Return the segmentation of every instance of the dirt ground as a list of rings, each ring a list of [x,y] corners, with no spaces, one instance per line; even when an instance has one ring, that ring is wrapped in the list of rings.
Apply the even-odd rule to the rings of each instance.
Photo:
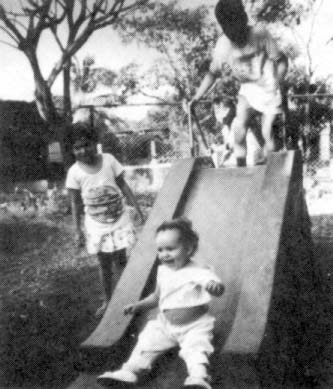
[[[101,299],[101,293],[97,265],[93,257],[89,257],[84,251],[77,253],[73,247],[71,238],[70,217],[59,215],[38,217],[27,214],[20,217],[6,217],[0,219],[0,307],[1,311],[0,326],[0,388],[64,388],[77,377],[80,366],[79,343],[88,336],[97,324],[94,313]],[[312,231],[315,244],[316,259],[321,265],[326,290],[330,291],[333,266],[333,215],[320,215],[312,217]],[[332,345],[329,341],[320,358],[320,366],[316,374],[317,378],[310,387],[326,388],[333,387],[332,354]],[[242,374],[241,368],[235,374]]]

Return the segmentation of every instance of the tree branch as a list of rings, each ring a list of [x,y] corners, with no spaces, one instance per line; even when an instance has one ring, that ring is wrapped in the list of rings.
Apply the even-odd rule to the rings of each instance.
[[[88,26],[75,40],[75,41],[68,45],[65,49],[60,59],[54,67],[51,72],[48,78],[47,82],[50,87],[52,86],[55,80],[58,75],[62,70],[65,63],[81,48],[93,32],[93,30],[89,30]]]
[[[95,24],[95,28],[96,30],[104,27],[108,25],[113,24],[115,20],[119,17],[120,14],[123,14],[129,11],[133,11],[141,7],[149,2],[149,0],[139,0],[133,4],[126,7],[124,7],[125,0],[116,0],[112,8],[102,17],[96,18],[94,22]]]
[[[140,89],[139,88],[138,93],[140,93],[144,96],[157,99],[159,101],[164,103],[168,103],[169,102],[164,99],[158,96],[152,95],[147,93]]]
[[[19,42],[15,36],[9,31],[2,26],[0,26],[0,30],[4,31],[18,46]],[[3,43],[6,41],[2,41]],[[11,45],[10,43],[7,44]],[[14,44],[13,47],[15,47]],[[18,48],[17,45],[16,48]]]
[[[65,48],[61,41],[57,32],[57,30],[56,25],[54,25],[50,27],[50,29],[55,39],[55,40],[59,47],[63,54],[65,52]]]
[[[34,40],[38,39],[43,29],[50,27],[48,23],[46,23],[46,19],[47,19],[51,4],[52,0],[44,0],[41,6],[37,8],[37,6],[36,2],[30,0],[28,0],[32,2],[32,4],[36,4],[36,9],[35,11],[37,15],[38,13],[39,19],[34,29],[35,30],[31,30],[31,34]]]
[[[15,17],[14,16],[12,23],[13,21],[13,25],[14,24],[21,27],[23,29],[21,30],[27,31],[27,26],[25,25],[21,22]]]
[[[4,44],[12,48],[17,49],[18,49],[18,47],[12,44],[10,44],[10,43],[3,40],[0,40],[0,43]]]
[[[87,2],[86,0],[82,0],[81,2],[80,0],[81,6],[81,7],[79,15],[75,22],[72,23],[72,26],[70,26],[69,42],[73,41],[79,30],[81,26],[85,21],[86,20]]]
[[[0,4],[0,20],[2,20],[5,25],[9,30],[12,33],[16,36],[17,41],[21,42],[24,41],[24,37],[23,36],[14,24],[14,23],[9,20],[3,7]]]

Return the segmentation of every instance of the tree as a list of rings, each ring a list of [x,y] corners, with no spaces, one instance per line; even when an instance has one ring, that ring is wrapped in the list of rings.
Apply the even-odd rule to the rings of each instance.
[[[166,3],[155,3],[149,12],[143,12],[138,15],[125,17],[117,24],[119,32],[125,42],[135,41],[149,48],[155,49],[160,55],[155,63],[143,77],[145,82],[143,85],[156,90],[160,86],[166,84],[174,89],[173,100],[178,101],[190,97],[207,68],[211,50],[218,34],[214,23],[208,16],[209,9],[205,6],[189,9],[182,9],[176,0]]]
[[[210,59],[210,55],[218,35],[215,21],[210,18],[209,9],[206,5],[195,8],[184,8],[176,1],[157,2],[146,12],[140,12],[135,17],[129,16],[121,20],[117,25],[124,42],[130,42],[134,40],[141,45],[154,50],[157,54],[157,58],[148,71],[142,74],[137,74],[135,79],[137,91],[146,96],[155,98],[159,102],[166,102],[179,103],[185,100],[189,100],[198,86],[208,67]],[[175,144],[179,145],[179,135],[187,143],[183,136],[188,137],[183,130],[186,126],[186,117],[181,106],[159,108],[165,118],[165,111],[169,112],[165,125],[171,129],[171,137],[174,137]]]
[[[290,94],[304,94],[308,95],[330,93],[329,83],[329,79],[332,75],[325,77],[316,75],[318,66],[322,59],[316,54],[316,50],[325,46],[328,42],[321,37],[321,42],[317,37],[321,22],[320,18],[322,13],[324,2],[323,0],[312,0],[307,2],[307,8],[303,17],[296,28],[291,29],[293,40],[298,49],[298,54],[290,57],[290,67],[287,82]],[[292,130],[300,135],[303,141],[303,147],[306,151],[305,155],[306,159],[310,159],[314,157],[318,158],[318,145],[321,130],[331,121],[331,104],[329,99],[325,98],[308,98],[304,97],[291,100],[291,111],[289,117],[289,124]]]
[[[77,61],[73,61],[72,66],[71,79],[74,92],[81,92],[85,94],[88,94],[94,91],[99,84],[110,86],[114,84],[117,74],[113,71],[109,69],[104,68],[94,67],[95,61],[94,57],[89,55],[83,59],[82,64]]]
[[[168,100],[179,102],[184,99],[190,99],[201,80],[208,66],[212,49],[220,32],[210,15],[210,9],[206,6],[190,9],[182,8],[179,2],[174,2],[155,4],[148,12],[140,13],[135,18],[129,17],[123,18],[118,25],[124,41],[134,40],[147,47],[155,49],[160,55],[153,67],[147,73],[136,78],[137,88],[141,93],[154,96],[161,101],[161,97],[158,93],[159,86],[169,85]],[[252,20],[268,25],[274,29],[294,30],[306,17],[310,15],[317,0],[300,1],[292,0],[244,0],[246,8]],[[216,85],[214,91],[215,95],[226,95],[236,99],[238,87],[237,83],[228,70],[224,68],[222,77]],[[185,125],[184,116],[180,110],[177,116],[177,132]],[[209,117],[209,104],[205,107],[201,107],[200,118]],[[206,127],[207,131],[215,128],[209,120],[210,124]]]
[[[164,85],[169,86],[168,101],[180,102],[185,99],[189,100],[200,83],[209,66],[212,50],[221,31],[217,28],[217,24],[212,16],[211,10],[207,5],[189,9],[183,8],[176,0],[166,3],[157,3],[147,12],[138,15],[134,18],[130,16],[122,19],[118,24],[120,32],[125,42],[134,40],[147,47],[155,49],[160,55],[153,66],[137,80],[138,88],[142,94],[153,96],[161,100],[157,90]],[[289,0],[279,1],[262,1],[246,0],[246,6],[255,19],[272,23],[279,19],[289,20],[300,7],[289,6]],[[239,85],[232,75],[229,69],[225,68],[213,91],[215,96],[225,96],[235,100]],[[198,107],[197,113],[201,120],[213,116],[211,104]],[[178,116],[174,121],[178,122],[178,131],[185,127],[184,116],[180,108]],[[216,131],[216,126],[212,125],[212,120],[202,120],[202,126],[209,131]]]
[[[148,5],[149,0],[75,0],[23,0],[4,3],[0,4],[0,27],[6,38],[1,42],[23,52],[29,62],[34,75],[36,103],[41,117],[59,132],[72,121],[70,85],[70,75],[72,58],[82,47],[92,35],[96,31],[114,24],[117,20],[138,9]],[[46,31],[51,32],[54,39],[59,48],[60,54],[58,59],[47,78],[43,76],[37,53],[38,45],[42,35]],[[51,88],[59,74],[63,74],[63,109],[61,113],[57,110],[52,97]]]
[[[209,65],[212,50],[216,42],[218,36],[221,32],[212,16],[211,7],[205,5],[194,8],[182,8],[178,1],[173,0],[167,3],[154,3],[148,12],[140,12],[133,17],[129,15],[117,23],[118,29],[125,42],[135,41],[147,47],[155,49],[160,55],[155,64],[140,78],[141,90],[145,87],[156,90],[159,86],[166,84],[174,88],[173,100],[178,101],[184,99],[189,99],[200,82]],[[243,0],[246,8],[256,22],[269,23],[283,23],[289,27],[299,23],[306,13],[311,10],[311,5],[317,0],[309,0],[305,3],[291,0]],[[234,80],[227,71],[223,71],[223,90],[228,94],[235,95],[237,90]],[[219,89],[221,93],[221,83]]]
[[[256,21],[267,23],[282,23],[290,27],[292,25],[299,24],[304,16],[304,14],[308,13],[311,9],[313,4],[316,0],[305,0],[300,1],[290,0],[247,0],[243,1],[248,5],[251,13]]]

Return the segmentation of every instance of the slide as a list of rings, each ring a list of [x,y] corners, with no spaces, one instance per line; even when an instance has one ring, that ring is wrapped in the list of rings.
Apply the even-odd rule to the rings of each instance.
[[[89,360],[98,354],[97,368],[92,372],[82,372],[69,388],[100,388],[94,378],[104,370],[117,368],[126,358],[136,338],[138,329],[148,320],[145,316],[133,317],[123,315],[123,306],[144,296],[154,287],[154,276],[156,272],[155,230],[161,222],[174,216],[184,215],[191,219],[200,236],[199,249],[195,256],[195,260],[212,265],[225,285],[225,292],[222,297],[213,299],[212,311],[216,317],[215,355],[212,362],[213,387],[237,387],[243,385],[284,384],[294,369],[305,363],[304,357],[312,346],[308,339],[307,324],[313,317],[312,308],[316,301],[315,285],[316,279],[316,270],[313,262],[309,219],[303,195],[301,154],[297,151],[272,153],[266,165],[243,168],[226,168],[218,169],[202,167],[199,159],[190,159],[178,162],[172,167],[157,198],[137,244],[115,290],[105,315],[93,333],[82,343],[82,352]],[[172,353],[163,358],[149,378],[140,388],[179,388],[186,374],[182,360]]]

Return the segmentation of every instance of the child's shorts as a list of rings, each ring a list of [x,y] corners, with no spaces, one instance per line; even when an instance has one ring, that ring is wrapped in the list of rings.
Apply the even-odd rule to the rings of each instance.
[[[239,91],[239,95],[244,96],[251,107],[257,111],[266,114],[277,114],[282,112],[282,99],[281,92],[279,88],[275,89],[268,89],[264,87],[253,82],[242,83]]]
[[[85,218],[86,245],[88,253],[92,255],[100,252],[109,253],[123,249],[131,249],[134,245],[136,241],[136,236],[134,227],[126,210],[119,220],[115,223],[101,223],[93,220],[87,214]]]

